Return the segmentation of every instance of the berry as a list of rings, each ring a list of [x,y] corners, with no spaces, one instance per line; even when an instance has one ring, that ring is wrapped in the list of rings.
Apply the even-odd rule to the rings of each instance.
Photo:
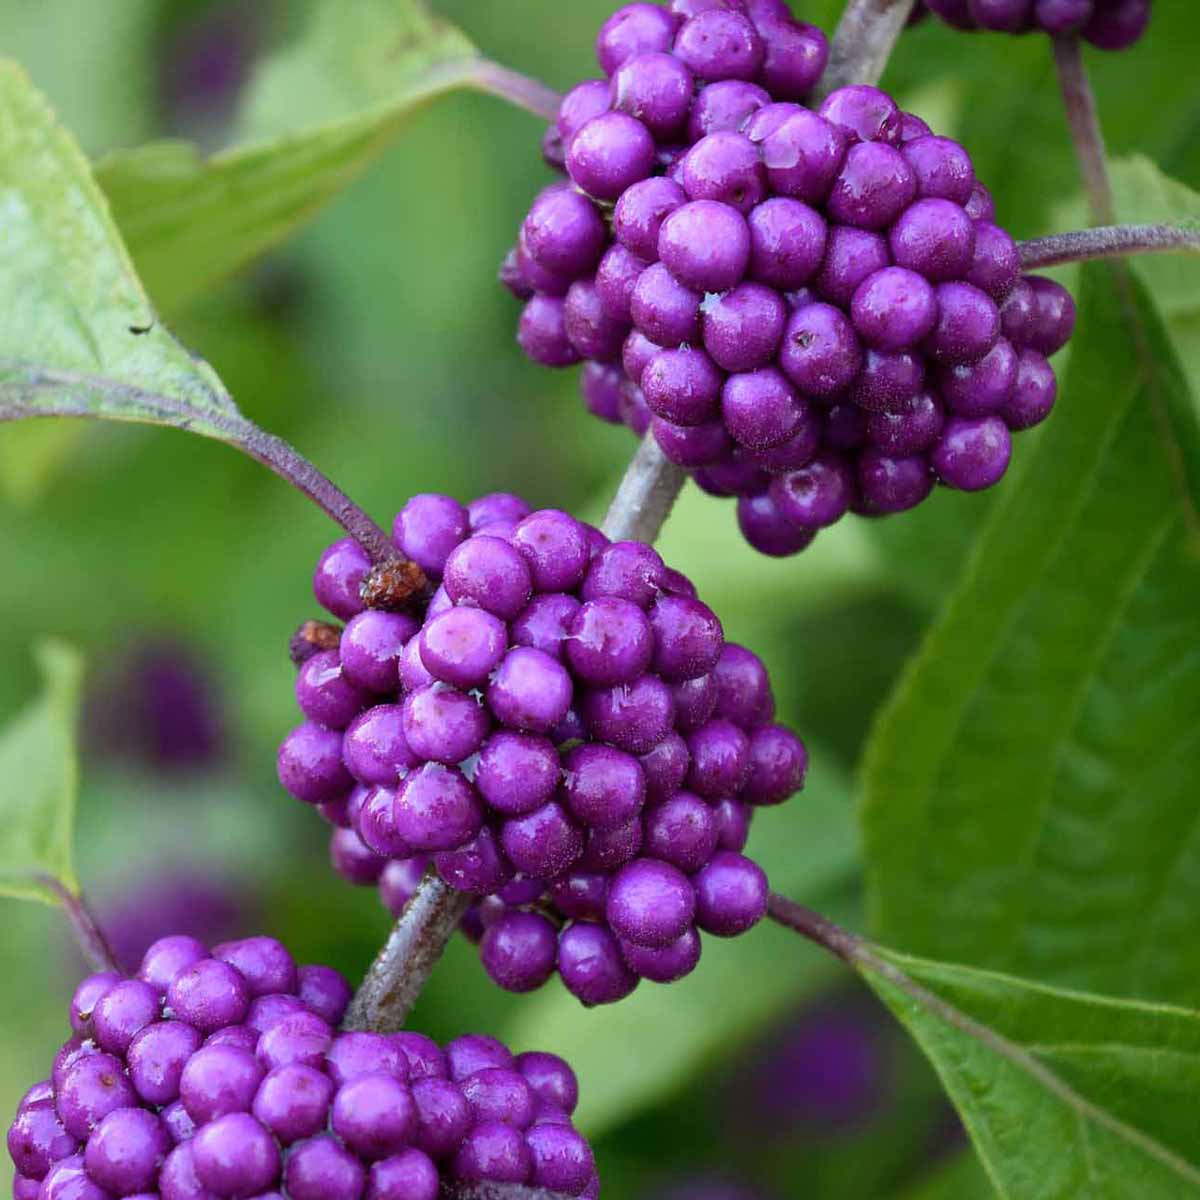
[[[769,722],[773,712],[769,678],[756,656],[725,641],[721,624],[687,579],[641,542],[613,543],[562,511],[533,511],[517,497],[496,493],[467,506],[429,494],[411,500],[396,520],[399,541],[425,555],[432,593],[378,629],[385,650],[367,659],[396,673],[387,691],[355,690],[356,716],[341,730],[310,722],[300,728],[341,771],[316,790],[301,772],[296,790],[304,800],[320,790],[324,813],[335,825],[330,844],[334,867],[353,884],[378,884],[384,904],[399,914],[431,869],[451,887],[478,897],[462,922],[491,978],[510,991],[532,991],[556,972],[585,1004],[610,1002],[628,994],[640,976],[663,982],[689,972],[699,957],[691,879],[720,853],[745,847],[750,804],[779,802],[803,783],[803,746]],[[330,1062],[339,1086],[381,1061],[378,1045],[333,1034],[349,997],[332,979],[298,969],[278,942],[253,939],[207,950],[184,939],[162,944],[149,961],[145,997],[153,1009],[163,988],[185,1029],[215,1030],[208,1075],[183,1085],[179,1076],[199,1051],[185,1031],[160,1033],[133,1081],[170,1104],[181,1093],[192,1120],[249,1111],[287,1145],[318,1136],[317,1116],[334,1102],[324,1094],[292,1114],[274,1082],[259,1112],[253,1103],[263,1075]],[[842,480],[842,460],[816,458],[824,419],[781,372],[768,367],[727,377],[722,400],[751,453]],[[104,977],[77,996],[77,1025],[90,1035],[116,981]],[[678,427],[682,436],[728,436],[721,421]],[[351,1145],[360,1158],[393,1154],[390,1146]],[[139,1012],[124,1031],[137,1040],[146,1012]],[[307,989],[319,1016],[295,998],[296,988]],[[766,390],[776,394],[759,412],[752,401]]]
[[[304,1198],[373,1196],[393,1200],[435,1200],[443,1181],[530,1182],[580,1196],[596,1177],[591,1149],[570,1125],[579,1090],[573,1071],[557,1056],[530,1052],[517,1058],[492,1038],[464,1037],[442,1049],[421,1034],[336,1033],[326,1019],[340,1020],[350,990],[338,974],[325,967],[300,967],[274,939],[256,938],[215,947],[211,955],[191,938],[166,938],[149,948],[136,980],[110,973],[85,980],[72,1003],[71,1020],[79,1022],[99,1010],[113,1028],[152,991],[153,1011],[123,1051],[94,1050],[27,1094],[6,1138],[19,1185],[81,1200],[133,1195],[250,1197],[281,1191]],[[191,995],[199,981],[228,981],[239,978],[238,994],[258,993],[260,1016],[270,1008],[286,1014],[262,1030],[236,1022],[222,1030],[225,1040],[201,1046],[201,1029],[182,1019],[169,997]],[[547,926],[540,969],[544,980],[557,961],[557,932],[545,918],[514,912],[508,925],[541,921]],[[72,1039],[63,1050],[76,1054],[84,1043]]]
[[[1100,49],[1113,51],[1124,50],[1138,41],[1145,33],[1150,17],[1150,0],[923,0],[916,13],[932,12],[948,25],[964,31],[982,30],[1015,34],[1040,31],[1053,36],[1077,33]]]
[[[877,87],[858,85],[837,89],[813,109],[802,104],[826,64],[826,40],[774,1],[680,0],[667,8],[629,4],[606,23],[596,46],[606,80],[585,81],[564,97],[553,133],[566,149],[566,181],[537,197],[502,273],[526,303],[519,338],[534,359],[559,367],[586,359],[581,387],[589,412],[656,438],[663,453],[714,495],[736,497],[744,536],[766,554],[790,556],[848,510],[876,517],[913,506],[936,481],[952,486],[969,476],[933,464],[953,418],[998,417],[1013,432],[1044,418],[1053,402],[1053,373],[1027,354],[1048,358],[1071,337],[1075,313],[1069,296],[1051,281],[1022,277],[1016,243],[995,221],[995,207],[963,146],[939,135]],[[1094,31],[1102,42],[1145,21],[1142,0],[948,0],[939,0],[947,17],[969,26]],[[789,499],[808,487],[796,473],[833,458],[840,484],[815,514]],[[523,643],[562,659],[566,614]],[[356,688],[372,684],[351,667],[346,676]],[[578,559],[562,557],[567,574]]]

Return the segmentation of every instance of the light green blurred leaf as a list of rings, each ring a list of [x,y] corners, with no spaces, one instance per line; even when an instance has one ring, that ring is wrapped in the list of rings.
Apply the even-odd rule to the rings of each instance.
[[[10,306],[0,330],[0,419],[47,415],[72,415],[168,424],[227,440],[241,418],[212,369],[185,350],[158,321],[137,278],[84,157],[18,65],[0,61],[0,219],[4,232],[4,253],[0,257],[0,290],[22,300]]]
[[[529,998],[519,1008],[505,1037],[514,1046],[542,1048],[564,1054],[586,1082],[576,1119],[593,1137],[667,1094],[711,1055],[725,1051],[740,1038],[750,1035],[830,975],[830,963],[815,956],[790,932],[766,922],[748,934],[731,942],[705,936],[701,966],[687,979],[665,987],[643,983],[633,995],[620,1003],[584,1012],[577,1000],[556,984]],[[756,818],[750,853],[762,864],[776,890],[846,917],[856,906],[850,894],[858,851],[847,781],[818,755],[804,791],[779,809],[763,810]]]
[[[1137,298],[1150,349],[1144,360],[1133,347],[1121,292],[1108,265],[1092,264],[1084,273],[1078,341],[1063,393],[1026,472],[992,512],[956,592],[881,717],[866,759],[864,820],[871,927],[882,939],[905,950],[1107,993],[1200,1004],[1200,955],[1191,931],[1200,901],[1200,800],[1194,784],[1200,765],[1200,554],[1181,499],[1185,491],[1164,450],[1158,405],[1190,409],[1188,390],[1149,300]]]
[[[63,643],[48,640],[37,646],[35,655],[44,686],[42,694],[0,732],[0,895],[57,904],[56,891],[43,880],[48,878],[74,891],[77,887],[73,863],[73,831],[78,779],[76,736],[83,668],[81,656]]]
[[[1013,1200],[1171,1200],[1200,1194],[1200,1135],[1193,1117],[1193,1098],[1200,1083],[1200,1013],[1056,989],[1022,979],[880,951],[874,959],[857,962],[863,977],[911,1032],[935,1066],[964,1121],[998,1193]]]
[[[173,310],[285,239],[353,181],[387,146],[409,113],[422,102],[456,87],[477,84],[481,59],[467,38],[416,0],[358,0],[349,6],[309,2],[301,7],[308,24],[302,38],[267,61],[251,84],[237,146],[207,158],[189,142],[161,142],[106,157],[96,167],[97,176],[150,294],[162,309]]]

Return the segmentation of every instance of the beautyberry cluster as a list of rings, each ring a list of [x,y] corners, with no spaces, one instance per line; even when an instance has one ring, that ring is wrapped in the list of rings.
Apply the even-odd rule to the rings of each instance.
[[[1142,37],[1150,20],[1151,0],[921,0],[915,14],[930,12],[952,27],[967,31],[983,30],[1015,34],[1039,31],[1052,35],[1077,34],[1101,50],[1118,51],[1130,47]]]
[[[564,97],[557,122],[568,176],[536,198],[500,276],[525,303],[517,338],[531,359],[560,368],[586,359],[581,388],[593,414],[653,434],[668,459],[693,471],[700,486],[716,496],[737,496],[741,530],[755,548],[772,555],[795,554],[848,511],[877,517],[910,509],[938,482],[967,491],[990,487],[1005,473],[1011,452],[1010,434],[1044,420],[1056,398],[1056,379],[1047,359],[1068,340],[1075,320],[1070,295],[1049,279],[1022,276],[1015,241],[994,222],[994,206],[966,151],[868,85],[839,88],[814,109],[797,102],[816,81],[826,53],[822,34],[787,17],[783,5],[739,0],[677,2],[666,9],[639,3],[621,8],[601,29],[597,53],[609,79],[582,83]]]
[[[69,1006],[73,1035],[58,1051],[50,1078],[27,1091],[6,1139],[15,1170],[13,1200],[113,1200],[116,1196],[173,1200],[288,1196],[296,1200],[437,1200],[441,1181],[530,1183],[572,1196],[599,1196],[592,1151],[570,1122],[579,1092],[570,1066],[553,1055],[532,1052],[515,1057],[500,1042],[481,1036],[460,1037],[443,1048],[419,1033],[337,1032],[351,992],[340,973],[322,966],[297,967],[283,944],[264,936],[207,948],[192,937],[170,936],[151,945],[134,977],[102,972],[83,980]]]
[[[777,723],[767,670],[752,652],[724,640],[721,623],[686,579],[641,542],[616,542],[558,510],[531,511],[518,497],[493,493],[465,507],[447,496],[426,494],[412,498],[395,519],[394,543],[438,585],[420,616],[364,609],[361,586],[371,564],[354,542],[337,542],[321,559],[314,578],[317,600],[347,624],[335,646],[312,654],[301,666],[295,693],[307,721],[288,735],[278,753],[279,780],[295,797],[318,806],[333,824],[332,859],[341,873],[358,884],[378,881],[392,911],[402,909],[429,863],[452,888],[483,897],[468,914],[467,931],[480,938],[482,963],[496,983],[518,993],[538,988],[556,972],[585,1005],[619,1001],[643,978],[668,983],[693,970],[701,952],[700,930],[723,938],[743,933],[765,915],[768,882],[758,865],[742,855],[754,807],[780,803],[802,786],[808,760],[802,742]]]

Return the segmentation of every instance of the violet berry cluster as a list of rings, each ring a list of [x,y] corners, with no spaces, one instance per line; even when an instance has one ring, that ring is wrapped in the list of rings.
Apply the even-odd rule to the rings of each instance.
[[[1151,0],[919,0],[915,14],[932,13],[948,25],[964,31],[989,31],[1016,34],[1040,31],[1054,36],[1077,35],[1098,48],[1107,51],[1121,51],[1135,44],[1145,33],[1150,18]]]
[[[938,482],[970,492],[996,484],[1009,465],[1012,432],[1036,425],[1049,414],[1058,388],[1049,360],[1074,329],[1074,305],[1063,287],[1045,278],[1022,275],[1018,248],[1001,226],[967,152],[873,87],[852,85],[833,92],[815,109],[798,102],[818,79],[826,52],[820,32],[790,20],[781,4],[741,0],[677,3],[668,9],[636,3],[620,9],[599,32],[598,57],[609,79],[581,83],[563,99],[557,123],[568,178],[541,192],[526,217],[501,277],[525,302],[517,339],[531,359],[560,368],[586,359],[581,388],[593,414],[654,435],[666,458],[690,470],[706,492],[738,498],[738,519],[747,541],[769,555],[795,554],[848,511],[879,517],[915,507]]]
[[[351,992],[341,974],[325,966],[297,966],[282,943],[262,936],[208,948],[191,937],[171,936],[152,944],[133,978],[105,972],[83,980],[70,1005],[72,1036],[57,1053],[50,1078],[28,1090],[8,1131],[7,1146],[15,1167],[14,1200],[282,1198],[297,1200],[437,1200],[442,1182],[534,1184],[570,1196],[597,1197],[599,1190],[591,1148],[570,1122],[579,1094],[573,1071],[558,1057],[535,1052],[514,1057],[503,1044],[483,1036],[460,1037],[443,1048],[420,1033],[338,1032]]]
[[[803,743],[773,719],[774,705],[766,669],[753,653],[724,639],[721,623],[687,580],[642,542],[614,542],[562,511],[536,511],[510,494],[490,494],[465,507],[446,495],[412,497],[395,519],[394,544],[438,586],[419,615],[365,609],[361,589],[371,565],[357,544],[344,540],[327,549],[314,574],[315,597],[346,625],[335,647],[318,651],[301,664],[295,694],[307,721],[286,736],[278,756],[279,779],[293,796],[317,806],[335,826],[331,852],[338,871],[359,884],[378,882],[392,911],[401,910],[429,865],[453,888],[480,897],[466,919],[490,978],[511,992],[533,991],[556,973],[586,1006],[620,1000],[643,979],[671,983],[697,966],[701,931],[724,938],[744,933],[766,914],[767,882],[762,869],[743,854],[754,807],[779,804],[802,786],[808,761]]]

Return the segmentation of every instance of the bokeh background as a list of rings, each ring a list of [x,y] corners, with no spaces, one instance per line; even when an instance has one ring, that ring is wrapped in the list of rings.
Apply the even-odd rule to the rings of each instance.
[[[12,715],[36,688],[30,643],[52,633],[81,646],[90,663],[78,836],[81,875],[120,952],[131,957],[166,930],[218,937],[268,930],[299,955],[360,975],[389,924],[372,891],[353,891],[328,871],[325,828],[279,789],[273,748],[295,719],[286,638],[313,611],[310,568],[333,532],[323,516],[266,472],[226,448],[168,431],[80,425],[67,446],[34,426],[0,431],[0,718]],[[446,96],[416,113],[378,163],[286,247],[173,318],[180,337],[213,363],[248,415],[290,439],[383,522],[415,491],[520,490],[531,502],[599,515],[633,447],[629,434],[585,418],[572,372],[553,374],[524,361],[513,341],[517,308],[493,277],[531,195],[545,180],[535,119],[484,96]],[[534,999],[506,997],[487,982],[469,946],[451,948],[414,1020],[443,1039],[471,1029],[569,1053],[580,1065],[607,1196],[725,1200],[986,1195],[933,1077],[869,998],[796,939],[758,929],[669,993],[646,986],[617,1012],[586,1014],[553,983]],[[733,637],[754,647],[773,667],[782,716],[811,741],[817,764],[809,791],[760,820],[755,840],[776,878],[855,921],[854,769],[874,715],[959,569],[990,498],[947,494],[889,523],[843,522],[801,557],[780,563],[756,557],[739,542],[730,508],[689,489],[662,542],[668,558],[696,579]],[[0,53],[21,59],[92,156],[161,136],[185,136],[210,149],[225,145],[257,63],[302,28],[305,5],[292,0],[204,3],[182,0],[0,0]],[[1076,209],[1077,178],[1044,40],[961,36],[930,22],[904,35],[886,81],[904,104],[967,145],[1015,237],[1053,231]],[[1200,186],[1200,93],[1194,88],[1195,14],[1185,0],[1159,0],[1150,37],[1126,56],[1088,55],[1112,151],[1145,154],[1184,183]],[[0,909],[0,1114],[49,1069],[79,966],[56,912],[7,902]],[[562,88],[595,72],[591,41],[612,0],[442,0],[434,5],[495,58]],[[839,0],[814,0],[796,11],[831,28]]]

